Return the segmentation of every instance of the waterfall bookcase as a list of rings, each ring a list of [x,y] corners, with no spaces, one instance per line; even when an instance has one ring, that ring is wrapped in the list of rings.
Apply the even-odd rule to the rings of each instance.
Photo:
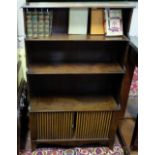
[[[111,146],[113,145],[116,131],[119,121],[124,115],[128,97],[132,75],[130,65],[128,62],[128,56],[129,42],[128,35],[133,9],[138,4],[134,2],[93,2],[68,2],[64,3],[58,2],[56,3],[52,2],[50,3],[28,3],[23,6],[24,14],[27,8],[31,9],[50,8],[53,12],[53,30],[55,30],[51,36],[47,38],[25,38],[27,66],[27,76],[29,91],[29,104],[30,126],[32,145],[33,149],[39,144],[51,144],[75,146],[86,144],[99,144]],[[90,8],[117,8],[122,10],[123,18],[123,24],[124,36],[108,37],[101,35],[89,35],[90,19]],[[67,35],[68,26],[69,8],[89,8],[88,33],[87,35]],[[65,23],[61,24],[63,20]]]

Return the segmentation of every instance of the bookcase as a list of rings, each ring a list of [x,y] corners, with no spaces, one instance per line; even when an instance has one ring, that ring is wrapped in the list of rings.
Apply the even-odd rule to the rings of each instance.
[[[115,134],[119,121],[123,116],[125,110],[131,78],[129,75],[130,69],[127,63],[129,43],[128,35],[133,8],[136,7],[136,3],[103,3],[105,2],[97,3],[71,3],[29,3],[23,6],[24,12],[28,9],[49,9],[53,11],[53,24],[52,29],[54,32],[51,36],[47,37],[30,38],[26,37],[25,39],[27,66],[28,69],[27,76],[29,91],[29,100],[30,106],[29,110],[30,120],[30,126],[32,145],[34,149],[37,144],[43,143],[46,144],[53,144],[75,146],[86,144],[100,144],[112,146]],[[123,25],[124,35],[115,37],[107,37],[103,35],[90,35],[90,27],[86,35],[68,35],[69,9],[72,8],[88,8],[88,28],[90,24],[90,8],[118,8],[122,10],[123,18]]]

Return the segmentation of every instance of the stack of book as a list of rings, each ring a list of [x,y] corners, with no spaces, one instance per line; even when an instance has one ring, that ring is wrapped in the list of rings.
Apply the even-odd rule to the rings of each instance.
[[[26,27],[27,37],[33,38],[42,37],[47,37],[51,35],[52,16],[52,12],[47,9],[46,10],[40,9],[42,10],[36,10],[36,9],[32,11],[26,10]]]

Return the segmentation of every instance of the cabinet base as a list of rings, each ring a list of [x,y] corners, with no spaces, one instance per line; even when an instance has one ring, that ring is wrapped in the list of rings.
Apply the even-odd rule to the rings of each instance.
[[[75,140],[71,139],[56,139],[54,140],[32,140],[32,150],[34,150],[38,147],[88,147],[95,146],[93,147],[98,146],[110,146],[108,147],[113,148],[114,140],[112,139],[73,139]]]

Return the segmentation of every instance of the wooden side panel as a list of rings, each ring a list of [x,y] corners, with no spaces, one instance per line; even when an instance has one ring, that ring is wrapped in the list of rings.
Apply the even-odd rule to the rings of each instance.
[[[54,113],[48,112],[39,112],[37,113],[31,113],[31,132],[32,140],[41,139],[63,139],[72,138],[73,134],[72,126],[73,120],[73,114],[69,112],[65,113],[66,112],[52,112]]]
[[[78,112],[77,115],[76,125],[75,134],[76,138],[84,139],[87,138],[108,138],[111,123],[112,115],[113,112]]]

